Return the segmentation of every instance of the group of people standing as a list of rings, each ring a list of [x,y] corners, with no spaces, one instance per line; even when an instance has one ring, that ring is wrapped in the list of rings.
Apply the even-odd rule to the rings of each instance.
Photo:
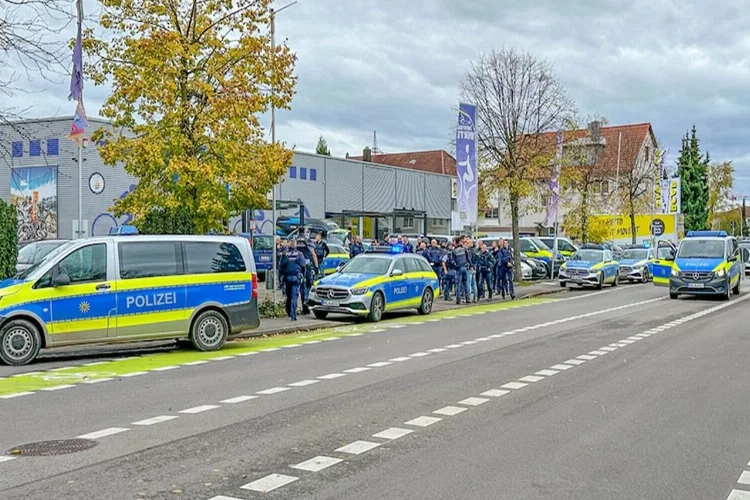
[[[286,241],[276,237],[276,249],[280,283],[282,292],[286,299],[285,304],[286,313],[293,321],[297,321],[297,310],[298,298],[302,304],[302,314],[306,315],[310,313],[307,303],[313,282],[324,276],[324,269],[323,265],[330,252],[327,244],[319,232],[314,239],[310,239],[309,235],[293,240]]]

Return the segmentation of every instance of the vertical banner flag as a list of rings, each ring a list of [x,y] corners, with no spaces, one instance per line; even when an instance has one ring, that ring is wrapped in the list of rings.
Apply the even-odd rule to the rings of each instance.
[[[677,214],[681,212],[681,178],[677,177],[668,180],[668,196],[669,200],[668,205],[668,214]]]
[[[476,130],[475,126],[476,112],[476,105],[460,103],[458,117],[456,143],[456,155],[458,198],[458,208],[459,216],[463,224],[467,226],[475,224],[477,220],[477,210],[478,196],[477,189],[478,179],[476,149]]]
[[[663,174],[663,164],[664,152],[660,149],[656,149],[654,153],[654,168],[653,179],[654,191],[653,206],[654,212],[661,213],[665,213],[664,206],[663,183],[662,184]]]
[[[77,30],[76,39],[73,52],[73,66],[71,77],[69,99],[77,101],[76,109],[70,131],[69,137],[80,146],[88,123],[83,103],[83,72],[82,47],[83,0],[76,0],[77,16]]]
[[[550,199],[547,204],[547,208],[546,227],[553,227],[557,218],[559,210],[559,180],[562,158],[562,151],[563,135],[562,131],[558,131],[556,139],[556,155],[555,164],[553,168],[553,173],[549,181],[549,186],[551,193]]]

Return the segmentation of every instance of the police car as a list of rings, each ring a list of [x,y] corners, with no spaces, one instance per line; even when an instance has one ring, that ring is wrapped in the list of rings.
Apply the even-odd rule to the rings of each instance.
[[[336,272],[315,282],[310,291],[308,305],[317,319],[325,319],[329,313],[340,313],[366,317],[373,321],[379,321],[386,311],[405,309],[417,309],[420,314],[426,315],[432,312],[434,297],[440,294],[438,278],[425,258],[415,254],[403,253],[398,245],[393,247],[374,247],[368,252],[354,257]]]
[[[598,289],[602,288],[604,284],[619,285],[619,264],[614,258],[611,251],[602,245],[585,244],[574,255],[560,267],[559,280],[560,287],[567,287],[568,283],[582,286],[593,286]]]
[[[634,246],[623,250],[621,258],[619,260],[619,278],[634,282],[639,281],[645,283],[649,281],[653,275],[653,263],[656,258],[656,250],[648,245]]]
[[[737,239],[727,235],[726,231],[692,231],[681,241],[675,256],[670,256],[666,260],[671,262],[671,269],[669,281],[669,293],[671,299],[676,299],[680,294],[699,295],[719,295],[728,300],[732,293],[739,295],[742,277],[744,273],[744,263],[740,256],[740,249]]]

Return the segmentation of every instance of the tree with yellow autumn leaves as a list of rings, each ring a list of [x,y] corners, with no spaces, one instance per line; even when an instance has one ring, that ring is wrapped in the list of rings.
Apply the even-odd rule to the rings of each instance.
[[[267,143],[258,117],[274,105],[280,109],[289,109],[297,79],[293,73],[296,57],[285,44],[272,47],[268,26],[271,14],[271,0],[101,0],[103,11],[100,25],[112,35],[97,37],[90,29],[85,35],[84,48],[92,60],[85,70],[97,85],[111,84],[112,91],[100,111],[101,116],[113,120],[115,133],[100,129],[93,134],[102,158],[107,165],[122,164],[127,172],[140,180],[134,192],[115,203],[115,212],[132,214],[136,223],[153,210],[184,210],[190,213],[198,232],[221,229],[229,217],[251,207],[266,206],[266,195],[291,163],[293,153],[282,144]]]

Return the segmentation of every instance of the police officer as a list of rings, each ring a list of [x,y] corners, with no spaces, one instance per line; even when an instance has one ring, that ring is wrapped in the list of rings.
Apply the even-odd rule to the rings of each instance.
[[[317,277],[322,278],[324,275],[324,268],[323,266],[325,258],[329,255],[330,251],[328,246],[326,242],[323,238],[321,233],[317,233],[315,237],[314,251],[316,256],[317,262],[317,266],[316,273]]]
[[[444,271],[444,264],[441,259],[442,255],[439,247],[436,240],[433,239],[431,242],[431,246],[426,250],[426,254],[425,256],[430,264],[433,270],[436,274],[438,278],[438,282],[442,287],[443,278],[445,274]]]
[[[307,303],[309,296],[309,291],[313,282],[313,270],[318,268],[317,256],[316,255],[314,245],[309,239],[299,238],[296,242],[296,250],[300,252],[305,259],[306,265],[304,271],[304,276],[300,288],[300,297],[302,301],[302,313],[306,315],[310,312]]]
[[[307,266],[307,262],[302,253],[293,246],[286,251],[282,255],[279,267],[280,271],[285,287],[286,303],[285,301],[286,312],[292,321],[297,321],[297,300],[301,283],[304,278],[304,273]]]
[[[495,266],[495,261],[493,256],[484,242],[480,242],[480,250],[477,255],[476,261],[477,271],[478,293],[484,298],[485,286],[486,285],[488,293],[488,301],[491,301],[493,293],[492,271]]]
[[[423,257],[429,261],[428,249],[426,243],[422,242],[419,246],[415,253]]]
[[[508,240],[503,240],[501,249],[498,254],[500,258],[501,287],[502,298],[505,300],[506,292],[510,293],[511,301],[515,299],[514,285],[513,280],[513,272],[514,258],[511,248],[510,250]]]
[[[353,241],[351,245],[349,251],[349,255],[351,259],[358,255],[364,253],[364,247],[360,239],[359,235],[353,235]]]
[[[465,243],[465,239],[461,238],[457,243],[452,253],[453,262],[456,269],[456,304],[460,304],[462,299],[468,304],[469,302],[469,292],[468,288],[471,284],[469,272],[470,264],[470,256]]]
[[[442,256],[441,259],[444,264],[447,271],[444,277],[444,281],[443,285],[444,291],[444,300],[450,300],[450,293],[452,289],[456,289],[456,277],[457,271],[453,257],[454,244],[452,242],[448,241],[445,246],[445,251]]]
[[[401,242],[404,248],[404,253],[415,253],[415,249],[413,245],[409,242],[409,237],[405,235],[401,238]],[[421,248],[421,243],[418,243],[417,249]]]

